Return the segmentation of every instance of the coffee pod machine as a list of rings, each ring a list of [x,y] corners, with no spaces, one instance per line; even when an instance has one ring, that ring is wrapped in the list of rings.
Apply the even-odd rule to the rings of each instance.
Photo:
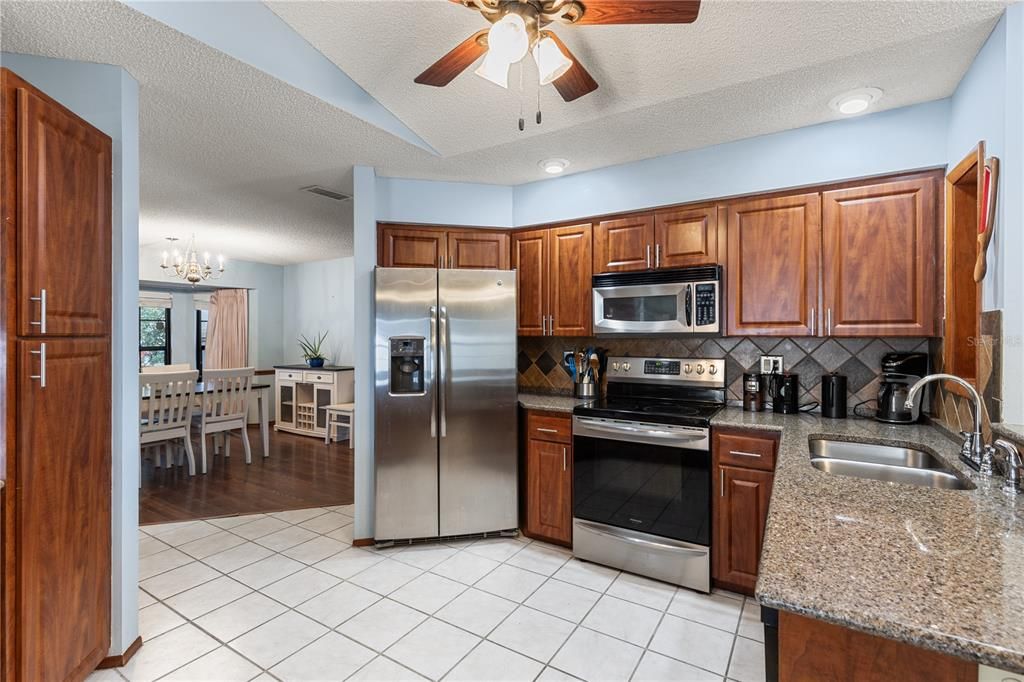
[[[930,363],[928,354],[919,352],[897,352],[884,355],[881,361],[882,376],[877,399],[876,421],[894,424],[910,424],[918,422],[920,417],[920,406],[925,403],[925,397],[915,401],[913,409],[906,408],[905,404],[911,387],[920,379],[930,373]]]
[[[799,396],[800,392],[799,375],[790,373],[780,374],[770,374],[772,405],[772,412],[786,414],[796,414],[800,411]]]

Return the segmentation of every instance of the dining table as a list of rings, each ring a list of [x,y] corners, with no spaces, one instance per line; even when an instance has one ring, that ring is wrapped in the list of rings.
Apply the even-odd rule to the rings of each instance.
[[[252,384],[250,388],[256,397],[264,459],[269,457],[269,410],[271,399],[270,393],[272,385],[264,383]],[[194,386],[194,391],[197,406],[201,405],[201,395],[213,391],[213,386],[208,387],[202,382],[197,382]],[[142,389],[140,406],[142,415],[146,413],[145,403],[149,398],[149,387]]]

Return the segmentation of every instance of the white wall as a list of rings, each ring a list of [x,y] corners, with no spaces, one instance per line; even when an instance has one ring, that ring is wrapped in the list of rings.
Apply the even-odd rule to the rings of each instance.
[[[283,275],[283,298],[285,302],[283,314],[283,360],[287,363],[299,363],[304,360],[296,339],[301,335],[311,338],[324,331],[328,332],[324,350],[329,364],[353,366],[355,362],[354,257],[336,259],[286,266]]]
[[[113,146],[112,219],[112,359],[112,581],[111,656],[123,653],[138,636],[137,594],[138,572],[138,416],[139,412],[137,375],[138,349],[137,309],[138,301],[139,138],[138,127],[138,83],[120,67],[7,53],[2,53],[0,62],[111,137]]]
[[[514,187],[515,226],[525,226],[678,203],[822,183],[878,174],[944,165],[949,105],[948,99],[776,133],[522,185]]]

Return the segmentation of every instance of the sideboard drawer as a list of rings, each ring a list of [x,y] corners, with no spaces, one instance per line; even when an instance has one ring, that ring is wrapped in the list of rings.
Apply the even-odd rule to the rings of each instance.
[[[304,373],[304,381],[316,383],[329,384],[334,383],[334,373],[330,372],[318,372],[308,371]]]
[[[281,370],[276,371],[276,377],[277,381],[303,381],[303,374],[301,371]]]

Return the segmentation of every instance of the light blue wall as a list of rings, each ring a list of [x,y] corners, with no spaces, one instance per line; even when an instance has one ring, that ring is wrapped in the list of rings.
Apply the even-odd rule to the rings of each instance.
[[[354,539],[373,539],[375,504],[374,441],[374,350],[375,337],[373,273],[376,261],[377,181],[373,168],[357,165],[354,169],[353,202],[354,234],[355,394],[356,405],[354,495],[355,510],[354,525]]]
[[[949,100],[942,100],[718,145],[517,186],[514,195],[515,226],[524,226],[685,202],[813,184],[883,173],[946,165],[946,132],[949,115]]]
[[[1024,4],[1018,3],[1007,9],[1005,132],[1002,160],[1001,198],[1002,222],[996,229],[1001,231],[998,257],[1004,274],[1003,359],[1004,365],[1003,376],[1004,420],[1015,424],[1024,424],[1024,354],[1024,258]]]
[[[43,91],[112,138],[112,288],[113,292],[112,357],[112,629],[111,655],[122,654],[138,635],[137,596],[138,570],[138,414],[137,348],[139,168],[138,83],[120,67],[7,53],[1,53],[0,63]]]
[[[387,222],[502,227],[514,227],[513,199],[514,189],[509,186],[378,177],[376,181],[377,219]]]
[[[325,349],[329,364],[355,366],[354,295],[354,258],[342,258],[284,266],[283,361],[291,363],[303,362],[303,355],[296,341],[300,334],[311,338],[322,332],[328,332]]]

